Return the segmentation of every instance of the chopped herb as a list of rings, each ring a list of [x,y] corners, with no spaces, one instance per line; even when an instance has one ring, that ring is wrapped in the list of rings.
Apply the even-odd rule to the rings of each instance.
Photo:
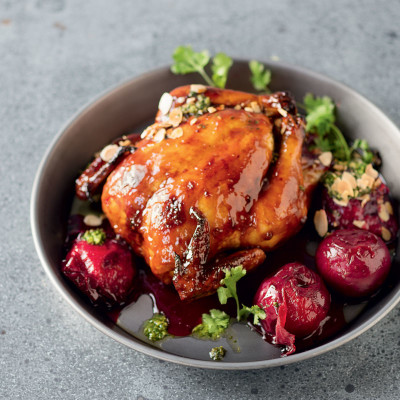
[[[299,185],[299,190],[305,192],[305,187],[303,185]]]
[[[257,61],[253,60],[249,62],[249,67],[252,75],[250,79],[252,83],[254,88],[259,91],[264,91],[269,92],[268,86],[271,80],[271,71],[265,68],[263,64]]]
[[[218,346],[220,347],[213,347],[209,353],[210,358],[215,361],[219,361],[223,359],[226,353],[226,349],[222,346]]]
[[[315,144],[323,151],[331,151],[336,159],[349,162],[351,153],[345,138],[340,130],[335,124],[336,119],[335,114],[335,105],[331,98],[327,96],[321,97],[314,97],[310,92],[304,98],[304,105],[306,113],[306,130],[317,135],[315,139]]]
[[[211,104],[211,102],[210,98],[202,94],[197,94],[199,95],[195,95],[196,99],[196,103],[186,104],[181,107],[182,108],[182,112],[186,117],[192,115],[196,115],[194,116],[200,115],[206,112],[208,108]]]
[[[371,150],[367,141],[363,139],[356,139],[350,149],[351,152],[353,156],[357,156],[357,155],[361,158],[364,163],[368,164],[373,162],[374,156],[373,152]]]
[[[102,245],[106,239],[106,235],[105,231],[101,228],[97,228],[99,229],[91,229],[86,231],[80,238],[90,244],[97,245]]]
[[[202,323],[198,325],[193,329],[192,333],[197,336],[205,338],[209,338],[215,340],[221,337],[223,333],[229,325],[230,321],[229,315],[222,311],[217,309],[211,309],[209,314],[202,314]]]
[[[144,324],[144,333],[147,338],[153,342],[158,341],[164,338],[168,334],[167,330],[168,326],[168,321],[165,315],[157,313],[153,315],[153,317],[147,320]]]
[[[200,52],[195,52],[191,46],[179,46],[174,50],[173,57],[174,63],[171,67],[171,71],[175,74],[187,74],[196,72],[200,74],[208,85],[223,88],[225,87],[226,82],[229,70],[232,64],[232,59],[223,53],[218,53],[213,59],[212,67],[211,67],[213,74],[211,79],[204,69],[210,60],[210,56],[208,51],[204,50]]]

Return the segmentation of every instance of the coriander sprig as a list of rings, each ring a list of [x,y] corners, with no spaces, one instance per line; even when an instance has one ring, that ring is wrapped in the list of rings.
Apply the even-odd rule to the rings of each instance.
[[[252,83],[254,88],[259,91],[271,92],[267,86],[270,84],[272,75],[270,70],[266,69],[264,65],[256,60],[249,61],[249,66],[251,73],[250,79]]]
[[[179,46],[174,50],[173,57],[174,63],[171,67],[171,71],[175,74],[187,74],[196,72],[200,74],[209,86],[215,86],[221,88],[225,87],[229,71],[232,64],[232,59],[223,53],[219,53],[213,57],[211,69],[213,73],[211,79],[205,70],[205,68],[211,59],[208,51],[204,50],[200,52],[195,52],[191,46]]]
[[[340,129],[336,126],[335,105],[332,99],[327,96],[319,97],[315,97],[311,93],[307,93],[303,100],[306,113],[306,130],[317,135],[315,139],[315,144],[323,151],[331,151],[338,160],[349,162],[351,157],[351,151]]]
[[[257,324],[260,319],[266,319],[266,314],[260,307],[256,305],[249,307],[243,305],[240,308],[240,305],[237,293],[237,283],[242,277],[246,275],[246,271],[241,265],[230,269],[225,269],[225,278],[220,281],[223,286],[219,287],[217,291],[219,300],[221,304],[226,304],[229,298],[234,298],[237,308],[237,320],[239,321],[247,317],[251,314],[255,315],[254,316],[254,323]]]

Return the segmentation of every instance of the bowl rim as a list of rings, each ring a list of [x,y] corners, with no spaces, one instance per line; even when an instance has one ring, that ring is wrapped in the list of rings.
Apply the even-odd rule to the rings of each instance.
[[[30,203],[30,217],[31,231],[36,251],[43,267],[48,277],[57,290],[72,308],[94,327],[114,340],[146,355],[185,366],[195,367],[207,369],[230,370],[244,370],[257,369],[287,365],[306,360],[325,353],[349,342],[369,329],[387,315],[400,302],[400,288],[380,310],[369,317],[359,326],[347,333],[329,342],[312,349],[286,357],[259,361],[237,362],[220,362],[200,360],[176,355],[142,343],[138,340],[134,341],[107,326],[88,312],[79,302],[66,291],[52,267],[50,261],[45,252],[40,232],[38,217],[39,197],[44,174],[51,155],[65,132],[81,117],[92,110],[99,103],[112,96],[127,86],[148,78],[155,74],[168,72],[170,66],[163,66],[119,83],[103,91],[81,107],[64,124],[47,147],[39,165],[33,182]],[[275,68],[290,73],[300,73],[329,85],[335,86],[345,94],[355,97],[362,103],[370,107],[394,129],[400,132],[394,122],[376,106],[362,95],[348,86],[329,77],[306,68],[276,61],[263,61],[263,64],[270,68]],[[249,60],[235,59],[236,63],[243,63]]]

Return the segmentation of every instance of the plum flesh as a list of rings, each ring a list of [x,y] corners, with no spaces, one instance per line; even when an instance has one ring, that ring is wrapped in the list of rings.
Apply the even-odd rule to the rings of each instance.
[[[318,328],[327,315],[330,307],[330,295],[321,278],[314,272],[300,263],[291,263],[284,266],[273,276],[264,280],[259,287],[254,299],[254,303],[265,310],[266,317],[261,324],[266,333],[271,337],[274,344],[285,346],[285,355],[292,354],[295,350],[295,338],[308,336]]]
[[[380,237],[369,231],[354,229],[343,229],[334,232],[323,240],[319,246],[316,253],[316,260],[318,271],[326,282],[338,292],[349,297],[361,297],[369,295],[376,291],[382,284],[390,270],[391,260],[390,254],[387,247]]]

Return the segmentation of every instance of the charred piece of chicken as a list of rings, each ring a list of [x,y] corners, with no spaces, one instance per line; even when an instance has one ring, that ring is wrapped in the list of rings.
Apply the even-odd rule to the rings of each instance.
[[[197,85],[178,88],[163,96],[155,122],[141,134],[142,139],[133,146],[123,142],[109,163],[97,158],[79,178],[76,186],[78,197],[87,199],[107,177],[102,192],[102,207],[114,230],[130,244],[136,253],[144,257],[154,274],[165,283],[173,283],[182,300],[213,293],[220,284],[225,268],[241,265],[248,271],[265,261],[265,251],[271,250],[298,231],[306,219],[311,191],[319,179],[323,169],[302,157],[304,133],[302,119],[298,116],[294,102],[287,93],[279,92],[268,95],[258,95]]]

